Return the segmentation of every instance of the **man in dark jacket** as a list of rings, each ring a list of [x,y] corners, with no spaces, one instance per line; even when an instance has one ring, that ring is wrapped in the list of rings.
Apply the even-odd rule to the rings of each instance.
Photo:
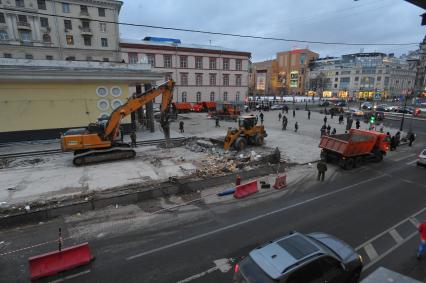
[[[317,180],[319,181],[321,178],[321,181],[324,181],[325,175],[326,170],[327,172],[327,165],[323,159],[322,158],[319,162],[318,160],[317,167],[318,173]]]
[[[308,111],[308,119],[310,120],[311,115],[311,111],[309,109]]]
[[[324,125],[326,125],[327,121],[327,116],[325,116],[323,120],[324,121]]]
[[[356,129],[359,129],[360,127],[360,121],[358,118],[356,121]]]
[[[259,115],[262,126],[263,125],[264,117],[264,115],[262,111]]]
[[[286,130],[287,125],[288,121],[286,116],[283,116],[282,119],[282,130]]]
[[[415,134],[414,133],[410,133],[409,138],[409,145],[411,148],[413,141],[414,143],[415,138]]]
[[[184,133],[184,122],[182,121],[179,122],[179,127],[180,133]]]

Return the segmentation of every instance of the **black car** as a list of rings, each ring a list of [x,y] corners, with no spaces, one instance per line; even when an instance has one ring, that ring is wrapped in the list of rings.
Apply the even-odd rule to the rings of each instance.
[[[306,235],[299,233],[290,233],[289,235],[268,243],[253,250],[242,260],[235,266],[234,283],[293,283],[316,282],[351,283],[358,282],[363,266],[363,261],[361,256],[357,253],[348,245],[342,241],[330,235],[323,233],[313,233]]]
[[[340,102],[336,102],[335,105],[335,106],[342,107],[347,107],[347,105],[348,105],[346,101],[338,101]]]

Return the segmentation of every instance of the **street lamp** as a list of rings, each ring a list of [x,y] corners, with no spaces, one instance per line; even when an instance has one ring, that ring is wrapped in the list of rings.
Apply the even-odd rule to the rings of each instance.
[[[400,127],[400,131],[404,130],[403,129],[403,126],[405,118],[405,114],[407,103],[408,98],[407,95],[406,95],[404,99],[405,100],[404,102],[403,115],[401,121]]]

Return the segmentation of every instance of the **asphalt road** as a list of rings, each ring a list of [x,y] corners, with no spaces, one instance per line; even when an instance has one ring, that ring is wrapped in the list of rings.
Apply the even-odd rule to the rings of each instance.
[[[228,206],[199,204],[207,213],[184,225],[171,225],[166,228],[152,229],[148,231],[142,229],[127,233],[91,239],[88,240],[96,259],[91,265],[61,274],[48,280],[72,282],[232,282],[233,262],[257,246],[294,230],[307,233],[321,231],[335,235],[356,248],[366,258],[364,277],[380,265],[422,281],[426,283],[426,262],[418,262],[415,258],[417,239],[415,223],[426,218],[425,169],[415,165],[416,155],[426,144],[426,139],[419,138],[413,147],[403,146],[393,152],[381,163],[370,164],[352,171],[337,170],[335,175],[327,176],[325,183],[318,183],[310,176],[295,184],[284,194],[277,191],[277,197],[258,200],[250,205],[233,208]],[[67,224],[61,218],[46,223],[0,232],[0,282],[26,282],[28,277],[27,256],[49,251],[55,244],[33,248],[11,254],[4,254],[8,251],[45,241],[61,226],[67,236]],[[165,213],[174,221],[184,210]],[[248,202],[243,199],[238,202]]]

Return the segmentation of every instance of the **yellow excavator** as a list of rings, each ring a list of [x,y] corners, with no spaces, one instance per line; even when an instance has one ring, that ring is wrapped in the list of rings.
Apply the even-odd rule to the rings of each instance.
[[[86,128],[71,129],[61,135],[60,142],[63,151],[70,151],[74,152],[74,157],[73,162],[76,166],[113,160],[132,158],[137,154],[127,143],[122,143],[119,138],[120,130],[119,130],[122,119],[154,99],[158,96],[162,95],[160,123],[162,127],[167,142],[170,137],[168,114],[173,97],[173,92],[174,84],[173,80],[168,80],[160,85],[141,94],[133,94],[124,104],[113,111],[107,120],[89,124]]]
[[[260,146],[264,144],[264,139],[267,135],[263,125],[257,125],[257,118],[253,115],[249,115],[247,116],[240,116],[238,123],[239,128],[229,128],[226,136],[224,142],[224,149],[228,150],[232,147],[238,151],[243,150],[248,144]]]

